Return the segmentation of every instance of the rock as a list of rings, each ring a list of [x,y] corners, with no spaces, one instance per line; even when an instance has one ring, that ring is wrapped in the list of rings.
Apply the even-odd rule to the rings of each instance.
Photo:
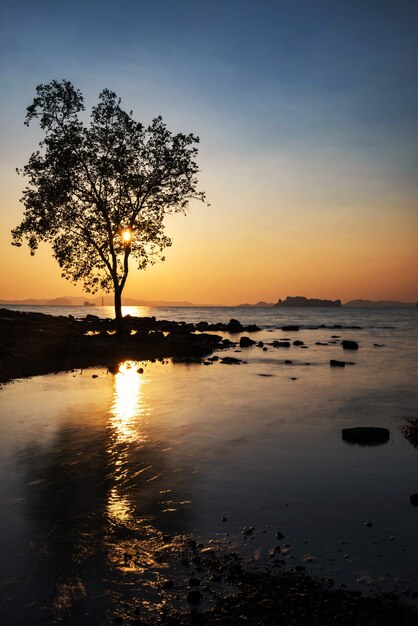
[[[342,438],[346,443],[368,446],[380,445],[388,442],[390,438],[390,432],[387,428],[369,427],[357,427],[353,428],[348,428],[342,429]]]
[[[88,314],[85,317],[85,321],[90,322],[98,322],[100,321],[100,317],[96,315]]]
[[[242,529],[242,534],[244,535],[248,535],[252,534],[255,529],[255,527],[251,526],[247,527],[244,527],[243,531]]]
[[[299,331],[299,328],[301,327],[294,325],[287,325],[289,326],[283,326],[282,329],[281,327],[282,331]]]
[[[358,344],[356,341],[348,340],[343,340],[341,344],[343,348],[343,349],[356,350],[359,348]]]
[[[285,360],[284,363],[287,364],[291,364],[294,362],[291,360]]]
[[[248,332],[257,332],[261,330],[262,329],[257,326],[258,325],[252,324],[244,328],[245,331]]]
[[[277,535],[277,539],[280,540],[285,538],[284,534],[282,532],[278,531],[276,537]]]
[[[267,347],[263,347],[263,351],[267,351]]]
[[[232,318],[226,326],[226,330],[231,333],[239,333],[243,331],[243,327],[239,321]]]
[[[221,359],[221,363],[226,364],[240,364],[244,362],[240,359],[232,357],[224,357],[222,358]]]
[[[418,494],[412,494],[410,497],[410,501],[412,506],[417,507],[418,507]]]
[[[204,321],[201,321],[195,325],[195,329],[198,331],[202,332],[203,331],[208,330],[209,325],[208,322]]]
[[[295,340],[294,342],[293,340],[293,345],[298,346],[300,346],[304,345],[304,342],[300,340]]]
[[[345,367],[346,363],[344,361],[334,360],[336,359],[331,359],[330,362],[329,361],[331,367]]]
[[[257,344],[257,346],[262,348],[263,346],[264,348],[264,343],[263,341],[259,341]]]
[[[242,336],[239,343],[240,347],[249,347],[255,344],[256,342],[248,337],[244,336]]]
[[[93,379],[98,378],[98,375],[97,374],[93,374],[92,377]]]
[[[289,348],[290,346],[290,342],[288,341],[273,341],[273,346],[278,348],[281,347]]]
[[[384,347],[383,344],[374,343],[374,345],[373,343],[374,347],[380,347],[378,348],[383,347]]]
[[[365,522],[364,524],[365,526],[371,528],[369,527],[373,527],[373,523],[371,522]]]
[[[325,342],[321,342],[317,341],[319,342],[315,342],[315,345],[323,346],[327,346],[329,344]]]

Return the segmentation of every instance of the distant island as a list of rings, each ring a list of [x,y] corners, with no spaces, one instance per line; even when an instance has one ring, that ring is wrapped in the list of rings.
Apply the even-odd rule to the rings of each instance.
[[[272,303],[264,301],[260,301],[254,304],[252,304],[246,303],[237,305],[238,308],[266,308],[273,307],[275,303]]]
[[[273,307],[341,307],[341,300],[331,300],[311,298],[309,299],[305,297],[301,296],[294,296],[296,297],[287,296],[284,301],[280,299],[278,301]]]
[[[414,307],[418,306],[418,303],[412,302],[405,302],[393,300],[383,300],[373,301],[365,299],[357,299],[349,301],[342,306],[347,307],[352,307],[363,308],[372,307],[401,308],[407,308]]]

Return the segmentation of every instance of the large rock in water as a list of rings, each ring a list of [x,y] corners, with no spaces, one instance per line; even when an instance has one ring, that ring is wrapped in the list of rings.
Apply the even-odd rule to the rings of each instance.
[[[387,428],[371,427],[356,427],[352,428],[348,428],[342,429],[342,440],[348,443],[369,446],[380,445],[388,442],[390,438],[390,432]]]
[[[239,343],[240,347],[249,347],[255,344],[256,342],[248,337],[244,336],[242,336]]]
[[[239,333],[243,331],[243,327],[241,323],[237,320],[233,319],[232,318],[226,326],[226,330],[231,333]]]
[[[358,350],[358,344],[356,341],[348,340],[343,340],[341,346],[342,344],[343,349],[356,350]]]

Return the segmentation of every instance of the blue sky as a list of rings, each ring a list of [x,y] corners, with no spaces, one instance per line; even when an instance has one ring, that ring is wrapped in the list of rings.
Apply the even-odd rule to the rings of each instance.
[[[35,146],[36,128],[23,128],[25,107],[31,102],[36,84],[65,76],[84,92],[88,105],[93,103],[104,86],[116,90],[126,108],[133,109],[136,117],[144,122],[161,113],[171,129],[200,134],[202,168],[216,220],[226,213],[250,215],[257,196],[267,194],[268,201],[262,202],[261,215],[269,215],[301,195],[301,187],[315,199],[314,210],[323,202],[325,213],[333,209],[354,215],[361,204],[363,211],[378,211],[372,206],[380,196],[382,213],[391,211],[410,228],[411,213],[416,214],[418,113],[418,3],[414,1],[355,0],[221,1],[163,0],[159,2],[131,1],[40,2],[2,2],[0,41],[1,59],[1,103],[0,128],[3,139],[0,166],[4,176],[10,166],[22,165]],[[220,206],[221,197],[230,198],[236,189],[237,205]],[[4,192],[16,204],[16,180]],[[256,183],[250,188],[242,184],[252,177]]]

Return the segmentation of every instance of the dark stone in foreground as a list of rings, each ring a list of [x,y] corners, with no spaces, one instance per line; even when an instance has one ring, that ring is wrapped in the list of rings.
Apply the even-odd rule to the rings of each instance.
[[[289,326],[284,326],[280,329],[283,331],[299,331],[299,328],[301,327],[294,325],[287,325]]]
[[[369,427],[357,427],[351,428],[342,429],[342,440],[348,443],[369,446],[380,445],[388,442],[390,438],[390,432],[387,428]]]
[[[356,341],[348,340],[343,340],[341,344],[344,350],[345,349],[354,350],[358,350],[358,344]]]
[[[418,507],[418,494],[412,494],[410,497],[410,501],[412,506],[417,507]]]
[[[331,359],[330,362],[330,366],[333,367],[345,367],[346,363],[344,361],[334,360],[336,359]]]

